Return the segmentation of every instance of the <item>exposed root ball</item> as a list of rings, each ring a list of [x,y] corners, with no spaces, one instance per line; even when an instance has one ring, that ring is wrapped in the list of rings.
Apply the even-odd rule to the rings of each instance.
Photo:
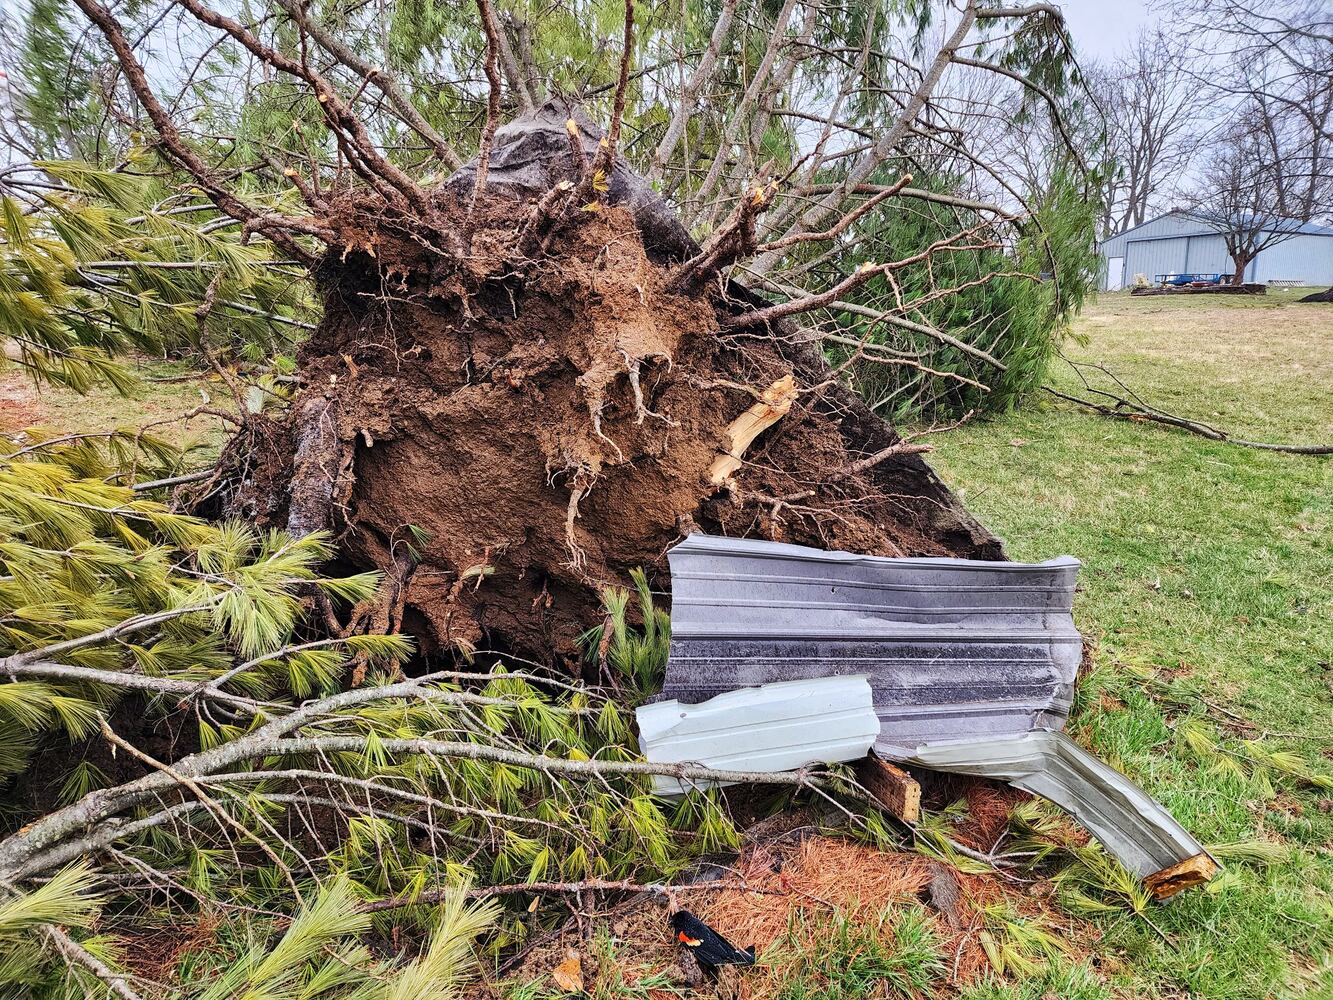
[[[690,242],[683,230],[653,235],[642,224],[642,190],[561,224],[538,260],[523,258],[518,232],[550,175],[531,186],[507,185],[503,129],[469,259],[462,263],[381,218],[373,204],[349,201],[333,224],[345,248],[329,254],[320,274],[326,315],[302,353],[303,388],[285,421],[237,443],[223,460],[246,466],[242,486],[223,499],[227,513],[301,532],[329,528],[350,568],[413,566],[402,593],[402,624],[427,650],[492,649],[541,659],[574,658],[576,635],[597,619],[597,587],[625,583],[629,569],[644,565],[666,587],[664,551],[689,531],[758,536],[878,554],[998,556],[998,543],[966,515],[917,455],[895,456],[860,474],[845,475],[850,464],[893,443],[893,431],[833,380],[819,352],[787,328],[720,337],[718,316],[752,307],[743,289],[672,292],[673,260]],[[742,468],[720,486],[711,485],[707,471],[730,443],[726,429],[769,385],[793,375],[799,393],[790,411],[749,445]],[[468,207],[448,186],[438,195],[441,217],[460,221]]]

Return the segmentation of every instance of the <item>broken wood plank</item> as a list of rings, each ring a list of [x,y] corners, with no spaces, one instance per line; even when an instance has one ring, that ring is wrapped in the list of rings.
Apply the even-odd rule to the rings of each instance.
[[[776,381],[762,393],[762,398],[730,423],[727,429],[729,444],[728,450],[718,455],[711,464],[709,471],[710,481],[715,485],[720,485],[743,464],[743,457],[747,449],[757,436],[788,413],[798,393],[793,376],[789,374]]]
[[[903,822],[910,824],[916,823],[920,817],[921,786],[909,773],[877,756],[873,751],[857,763],[856,772],[859,783],[869,791],[884,809]]]
[[[1220,870],[1220,866],[1206,853],[1199,853],[1180,862],[1144,877],[1143,882],[1155,899],[1160,901],[1191,887],[1208,882]]]

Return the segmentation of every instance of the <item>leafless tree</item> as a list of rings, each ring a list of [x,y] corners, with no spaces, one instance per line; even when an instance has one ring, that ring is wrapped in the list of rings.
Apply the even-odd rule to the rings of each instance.
[[[1248,98],[1246,113],[1264,161],[1273,165],[1276,206],[1280,214],[1306,222],[1328,215],[1333,209],[1333,140],[1328,133],[1333,120],[1333,51],[1331,47],[1327,52],[1313,57],[1312,64],[1322,66],[1318,72],[1309,72],[1266,90],[1257,89]],[[1279,91],[1286,97],[1295,99],[1295,103],[1278,96]]]
[[[1176,37],[1158,30],[1142,32],[1129,52],[1089,71],[1090,84],[1104,117],[1108,150],[1118,168],[1108,175],[1102,227],[1104,235],[1113,235],[1143,223],[1163,192],[1174,186],[1194,147],[1201,117],[1207,113],[1197,99],[1198,88],[1188,68],[1184,49]]]
[[[1333,212],[1333,9],[1323,0],[1193,0],[1183,11],[1193,22],[1192,71],[1198,81],[1226,112],[1217,131],[1209,137],[1210,154],[1205,182],[1198,201],[1223,209],[1229,220],[1217,224],[1234,229],[1240,217],[1249,235],[1233,233],[1227,246],[1240,270],[1240,257],[1251,259],[1261,248],[1290,237],[1297,222],[1325,219]]]
[[[1284,214],[1280,192],[1287,178],[1281,162],[1272,158],[1268,146],[1271,136],[1266,127],[1269,123],[1261,113],[1254,111],[1224,131],[1215,144],[1192,202],[1192,210],[1199,220],[1222,236],[1227,252],[1233,263],[1233,284],[1243,284],[1246,268],[1262,251],[1292,238],[1300,231],[1302,221]]]
[[[1285,108],[1289,113],[1304,118],[1309,131],[1333,141],[1333,123],[1326,112],[1328,92],[1333,91],[1333,7],[1323,0],[1189,0],[1187,6],[1171,5],[1176,14],[1190,16],[1194,30],[1193,52],[1198,58],[1198,74],[1216,91],[1243,100],[1260,99]]]

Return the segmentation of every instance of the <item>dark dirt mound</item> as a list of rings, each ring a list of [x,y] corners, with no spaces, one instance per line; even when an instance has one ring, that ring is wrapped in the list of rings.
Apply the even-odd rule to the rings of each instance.
[[[1311,293],[1297,300],[1299,303],[1333,303],[1333,287],[1325,290]]]
[[[755,536],[885,555],[1000,556],[999,542],[972,520],[917,455],[894,456],[859,474],[846,474],[851,464],[892,444],[896,435],[833,377],[819,351],[787,326],[720,335],[718,316],[754,308],[755,298],[736,286],[683,294],[670,290],[671,269],[696,246],[642,181],[618,167],[601,211],[580,212],[557,229],[545,252],[526,256],[517,233],[546,186],[574,176],[562,110],[547,107],[537,118],[502,129],[470,254],[460,261],[390,222],[373,199],[347,200],[333,221],[343,245],[330,250],[319,273],[325,318],[301,352],[302,390],[288,416],[254,427],[223,455],[230,486],[216,511],[299,532],[331,529],[347,567],[390,570],[383,600],[354,627],[403,627],[429,651],[457,648],[495,649],[545,660],[574,657],[576,634],[597,620],[597,587],[624,582],[631,567],[644,566],[666,587],[664,551],[688,531]],[[793,376],[799,393],[790,412],[749,446],[743,467],[719,488],[708,481],[709,464],[731,444],[727,425],[783,376]],[[440,220],[461,227],[472,181],[468,168],[436,194]],[[595,135],[584,125],[584,145],[595,152]]]

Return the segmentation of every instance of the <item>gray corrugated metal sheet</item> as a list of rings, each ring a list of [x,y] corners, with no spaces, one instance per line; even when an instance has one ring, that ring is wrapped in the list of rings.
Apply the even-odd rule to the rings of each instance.
[[[798,678],[867,674],[881,726],[877,749],[899,758],[923,743],[947,739],[1022,735],[1036,727],[1061,728],[1067,716],[1083,643],[1070,614],[1079,561],[1067,556],[1036,565],[941,558],[897,559],[825,551],[773,542],[694,535],[669,552],[672,581],[672,639],[663,696],[694,704],[733,689]]]
[[[1003,740],[965,741],[926,744],[918,748],[904,761],[932,769],[997,779],[1050,800],[1076,818],[1101,844],[1128,869],[1144,879],[1207,852],[1157,801],[1119,772],[1081,749],[1062,733],[1040,730]]]
[[[732,691],[696,705],[685,705],[673,700],[642,706],[636,711],[641,751],[650,763],[694,763],[720,770],[767,772],[793,770],[810,764],[853,760],[864,757],[879,733],[870,687],[863,675],[797,680]],[[672,777],[656,776],[653,789],[660,794],[678,794],[688,790],[687,785]]]
[[[761,730],[754,744],[745,744],[746,720],[736,707],[762,694],[738,689],[791,679],[866,674],[880,727],[875,749],[890,758],[918,766],[1000,780],[1044,797],[1071,813],[1126,867],[1140,876],[1158,899],[1208,879],[1218,868],[1200,845],[1147,793],[1056,731],[1064,726],[1081,657],[1081,639],[1070,614],[1079,562],[1068,556],[1033,565],[948,559],[889,559],[768,542],[695,535],[669,552],[672,575],[672,638],[663,697],[679,699],[640,710],[649,723],[645,746],[666,742],[678,759],[706,752],[721,754],[729,738],[737,740],[731,766],[752,766],[745,754],[775,740]],[[731,692],[699,708],[701,740],[690,750],[688,733],[674,740],[659,727],[689,716],[687,704]],[[823,723],[808,734],[816,742],[837,738],[824,720],[838,716],[836,705],[813,699],[803,710]],[[786,733],[779,751],[792,755]]]

